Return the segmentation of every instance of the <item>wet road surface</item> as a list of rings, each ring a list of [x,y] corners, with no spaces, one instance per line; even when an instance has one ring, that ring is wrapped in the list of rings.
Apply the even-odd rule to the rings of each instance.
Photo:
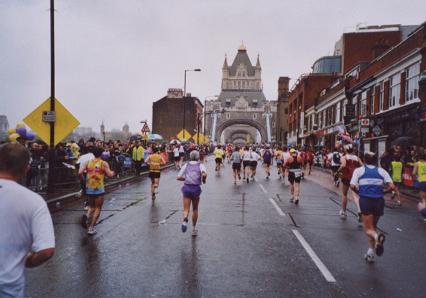
[[[316,176],[324,174],[316,172],[302,182],[301,200],[299,206],[289,203],[288,181],[284,184],[278,179],[274,168],[271,180],[266,180],[260,165],[255,182],[233,184],[230,165],[226,165],[219,175],[215,175],[213,161],[211,157],[207,165],[209,177],[203,188],[199,212],[198,237],[191,237],[191,227],[184,235],[180,229],[182,219],[181,182],[176,181],[176,172],[173,168],[163,171],[156,203],[152,204],[149,193],[150,180],[145,178],[139,183],[122,186],[106,196],[97,235],[88,237],[80,225],[82,201],[69,203],[53,214],[57,242],[56,255],[45,266],[27,271],[27,297],[372,297],[423,297],[425,269],[426,225],[417,215],[413,208],[404,207],[396,209],[386,208],[384,217],[379,225],[387,234],[384,257],[377,258],[375,265],[366,264],[363,257],[367,247],[366,239],[354,215],[350,214],[345,222],[338,217],[340,200],[337,194],[319,184]]]

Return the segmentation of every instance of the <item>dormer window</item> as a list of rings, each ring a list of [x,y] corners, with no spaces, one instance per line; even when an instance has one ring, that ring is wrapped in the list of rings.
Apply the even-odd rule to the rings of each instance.
[[[257,107],[258,103],[258,101],[259,100],[255,99],[253,101],[253,106],[256,107]]]
[[[229,107],[230,107],[231,103],[231,99],[226,99],[225,102],[226,106]]]

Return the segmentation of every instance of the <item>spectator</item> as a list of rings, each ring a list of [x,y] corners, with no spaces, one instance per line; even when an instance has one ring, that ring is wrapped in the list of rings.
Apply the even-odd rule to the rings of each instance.
[[[1,229],[0,238],[0,297],[24,297],[25,282],[24,273],[25,267],[37,267],[53,256],[55,245],[54,233],[52,221],[47,205],[42,197],[17,183],[25,174],[30,158],[28,150],[23,145],[8,143],[0,146],[0,225]]]
[[[144,160],[144,155],[145,151],[143,147],[140,142],[141,141],[136,141],[136,144],[134,148],[133,146],[132,153],[132,160],[133,158],[136,173],[138,176],[140,175],[142,163]]]

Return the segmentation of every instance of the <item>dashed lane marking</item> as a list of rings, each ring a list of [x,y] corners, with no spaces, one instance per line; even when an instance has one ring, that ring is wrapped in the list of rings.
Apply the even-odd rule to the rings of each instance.
[[[303,247],[308,254],[311,258],[326,280],[328,282],[336,282],[335,278],[333,276],[324,263],[320,260],[318,256],[304,238],[300,233],[298,230],[293,229],[292,231]]]
[[[266,194],[267,192],[263,185],[259,183],[259,186],[263,192],[264,193]]]
[[[284,216],[286,215],[278,205],[272,198],[269,198],[269,200],[275,208],[280,216]]]

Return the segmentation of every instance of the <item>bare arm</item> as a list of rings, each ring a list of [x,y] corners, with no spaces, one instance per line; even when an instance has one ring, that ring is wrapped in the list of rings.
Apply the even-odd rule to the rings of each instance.
[[[392,183],[387,183],[385,186],[384,191],[385,193],[395,190],[395,185]]]
[[[345,166],[346,168],[346,159],[344,156],[341,160],[341,164],[338,170],[338,172],[342,171]]]
[[[115,172],[111,170],[108,163],[107,162],[103,162],[103,169],[107,176],[111,178],[115,175]]]
[[[359,191],[357,186],[352,184],[351,183],[350,187],[354,192],[358,194],[358,190]]]
[[[82,176],[86,170],[87,166],[87,163],[84,164],[80,166],[82,167],[79,168],[79,173],[78,171],[79,176]]]
[[[53,248],[49,248],[36,252],[30,252],[27,256],[25,264],[26,267],[31,268],[36,267],[42,264],[48,260],[54,255],[55,249]]]
[[[180,176],[178,176],[177,179],[179,181],[185,181],[185,178]]]

